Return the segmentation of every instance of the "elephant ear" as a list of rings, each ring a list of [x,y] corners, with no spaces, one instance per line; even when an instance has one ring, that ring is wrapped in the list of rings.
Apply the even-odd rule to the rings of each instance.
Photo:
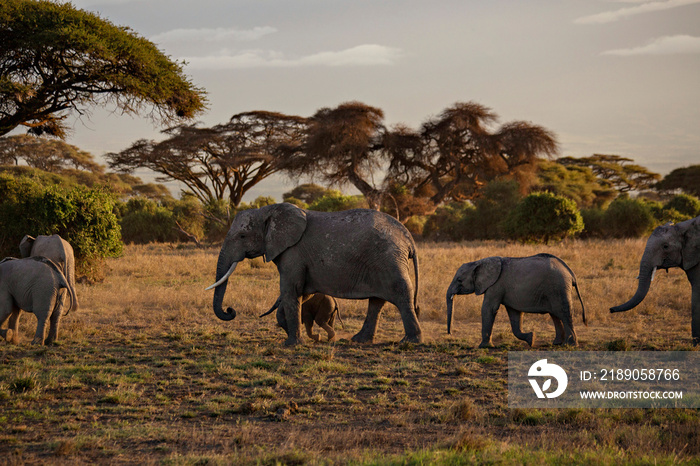
[[[21,255],[22,258],[26,258],[30,256],[33,244],[34,244],[35,238],[26,234],[21,241],[19,246]]]
[[[682,261],[681,265],[683,270],[688,270],[694,267],[700,263],[700,217],[695,218],[679,223],[678,226],[683,235],[683,246],[681,251]]]
[[[291,204],[285,203],[270,206],[270,213],[266,223],[265,236],[265,248],[264,257],[266,262],[272,261],[284,251],[297,243],[301,238],[306,228],[307,221],[305,211]]]
[[[476,295],[481,295],[497,281],[501,273],[502,267],[501,257],[489,257],[479,261],[479,264],[475,270],[475,291]]]

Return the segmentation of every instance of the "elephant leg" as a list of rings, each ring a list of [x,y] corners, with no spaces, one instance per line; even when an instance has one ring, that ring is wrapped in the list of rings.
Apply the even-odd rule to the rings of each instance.
[[[700,265],[696,265],[696,266],[685,272],[691,284],[691,332],[694,347],[700,345]]]
[[[386,301],[379,298],[370,298],[369,300],[367,316],[361,329],[357,334],[352,337],[352,341],[360,343],[372,343],[375,336],[378,323],[378,319],[382,308]]]
[[[553,342],[554,345],[562,345],[564,342],[564,328],[562,322],[558,317],[553,314],[550,314],[552,320],[555,328],[556,334],[555,338]]]
[[[313,326],[313,320],[309,321],[310,320],[307,320],[303,322],[303,323],[305,327],[307,335],[313,340],[317,342],[321,341],[320,340],[320,334],[313,334],[312,330]]]
[[[564,328],[564,344],[569,345],[577,346],[577,337],[573,325],[571,314],[570,312],[566,313],[565,311],[561,318],[562,324]]]
[[[508,313],[511,326],[514,335],[519,339],[527,342],[529,346],[532,346],[534,341],[534,332],[527,333],[523,333],[521,329],[522,327],[523,313],[508,306],[505,307]]]
[[[63,288],[57,298],[57,302],[53,312],[50,318],[48,336],[46,340],[46,345],[51,345],[55,343],[57,339],[59,327],[59,323],[67,296],[67,290]]]
[[[489,303],[487,299],[485,298],[481,308],[482,320],[482,340],[478,348],[483,348],[492,347],[491,336],[493,327],[498,309],[500,307],[500,303]]]
[[[400,290],[398,301],[391,301],[398,307],[404,328],[405,334],[401,341],[403,342],[418,343],[422,343],[422,331],[415,310],[415,304],[413,300],[413,289],[410,285],[410,279],[406,276],[399,282],[394,285],[394,289]]]
[[[45,329],[48,318],[48,312],[35,312],[37,319],[37,326],[35,335],[32,341],[32,344],[40,345],[44,345],[45,333]]]
[[[280,308],[283,312],[287,327],[287,333],[288,337],[284,344],[286,346],[293,346],[303,344],[301,333],[301,298],[289,293],[285,293],[281,299]]]
[[[19,344],[19,319],[22,312],[21,309],[14,305],[11,299],[6,305],[11,311],[9,315],[8,328],[5,330],[0,331],[0,335],[8,341],[14,344]],[[7,315],[5,315],[0,318],[0,323],[7,319]],[[1,307],[5,308],[5,304]]]
[[[331,326],[326,323],[319,324],[326,332],[328,336],[328,342],[335,341],[336,337],[335,331],[334,330]]]

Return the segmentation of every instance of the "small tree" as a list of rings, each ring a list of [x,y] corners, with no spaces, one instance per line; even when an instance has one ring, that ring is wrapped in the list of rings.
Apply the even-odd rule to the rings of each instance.
[[[581,232],[584,226],[582,219],[575,202],[570,199],[550,193],[545,192],[541,193],[533,193],[525,197],[509,214],[506,221],[506,230],[512,238],[525,242],[530,241],[547,243],[551,240],[558,241]]]
[[[72,4],[33,0],[3,0],[0,4],[0,118],[0,137],[19,126],[26,126],[33,134],[46,134],[63,137],[65,133],[64,119],[71,110],[82,115],[95,105],[110,103],[123,112],[129,114],[147,113],[153,120],[169,122],[177,118],[192,118],[205,108],[204,92],[192,84],[183,74],[182,67],[158,50],[154,44],[126,28],[116,26],[95,14],[77,9]]]

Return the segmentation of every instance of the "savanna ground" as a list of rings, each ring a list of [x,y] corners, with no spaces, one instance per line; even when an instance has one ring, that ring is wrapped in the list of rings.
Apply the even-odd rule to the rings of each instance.
[[[218,321],[211,308],[212,292],[203,289],[213,282],[218,248],[166,245],[128,246],[121,258],[107,261],[103,282],[79,285],[80,311],[64,317],[57,347],[30,347],[36,321],[32,315],[23,314],[20,346],[0,342],[0,461],[4,463],[326,464],[601,463],[697,463],[700,452],[700,411],[685,409],[608,409],[510,410],[507,404],[507,352],[528,349],[512,335],[505,310],[499,312],[494,331],[494,350],[479,349],[481,296],[456,297],[453,336],[446,336],[444,293],[457,267],[465,262],[492,255],[524,256],[547,251],[564,259],[577,274],[590,324],[582,325],[580,306],[576,305],[574,321],[582,350],[690,350],[690,286],[681,270],[659,273],[646,300],[634,311],[610,316],[608,307],[626,301],[633,293],[644,240],[578,241],[546,246],[529,246],[500,242],[419,245],[421,322],[425,344],[399,344],[403,331],[395,307],[384,308],[375,345],[359,345],[348,341],[362,325],[367,301],[339,301],[345,329],[336,321],[340,341],[283,348],[284,332],[275,326],[274,316],[258,319],[279,295],[276,267],[259,259],[242,262],[231,279],[224,304],[236,307],[239,316],[231,322]],[[555,332],[548,316],[526,315],[524,329],[537,331],[536,349],[549,350]]]

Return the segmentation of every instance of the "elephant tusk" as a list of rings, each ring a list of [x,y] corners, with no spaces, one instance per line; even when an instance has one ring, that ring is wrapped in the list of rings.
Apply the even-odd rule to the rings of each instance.
[[[234,271],[237,266],[238,262],[234,262],[226,274],[219,280],[215,283],[205,289],[205,290],[209,290],[214,288],[217,287],[223,283],[228,280],[228,279]]]

